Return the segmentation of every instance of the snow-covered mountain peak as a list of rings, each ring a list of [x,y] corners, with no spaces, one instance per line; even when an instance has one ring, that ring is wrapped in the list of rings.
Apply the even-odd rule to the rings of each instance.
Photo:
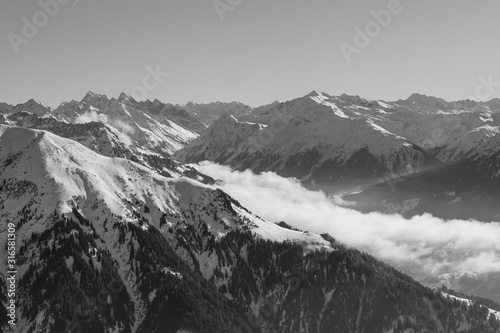
[[[9,113],[4,116],[12,124],[52,131],[15,128],[0,124],[0,221],[15,221],[19,256],[17,277],[21,283],[17,303],[20,311],[19,332],[68,330],[68,318],[76,318],[83,332],[144,332],[185,331],[234,332],[232,322],[250,332],[252,327],[240,325],[248,313],[262,313],[271,303],[272,317],[259,318],[259,332],[327,330],[399,332],[402,327],[430,331],[442,323],[469,328],[475,332],[493,332],[482,314],[443,300],[440,304],[445,316],[431,321],[429,305],[436,295],[403,274],[363,253],[343,247],[327,234],[320,235],[293,229],[285,223],[275,224],[252,213],[193,168],[150,151],[198,134],[177,126],[177,119],[191,121],[186,109],[153,101],[138,102],[132,105],[123,98],[106,100],[92,93],[88,98],[92,102],[108,104],[103,110],[83,102],[70,102],[57,109],[70,118],[86,115],[89,121],[97,117],[100,122],[73,124],[36,116],[28,112]],[[359,117],[337,98],[319,92],[314,95],[275,105],[260,115],[250,114],[244,119],[220,107],[221,117],[192,142],[190,149],[183,152],[185,159],[212,160],[258,171],[275,171],[287,176],[319,182],[359,179],[363,187],[390,172],[402,174],[426,167],[431,161],[426,151],[396,135],[398,126],[389,127],[382,120],[388,115],[362,106]],[[499,129],[486,124],[483,130],[491,135]],[[0,248],[6,248],[7,237],[0,238]],[[339,117],[336,109],[349,114],[349,118]],[[5,261],[0,263],[0,272],[7,271]],[[6,308],[0,301],[0,313]],[[126,144],[128,138],[135,146]]]
[[[156,174],[150,169],[125,159],[106,157],[98,154],[72,140],[62,138],[48,132],[21,128],[9,128],[0,139],[0,161],[11,161],[12,166],[1,173],[3,178],[27,181],[37,185],[38,189],[47,188],[47,195],[54,195],[53,201],[46,204],[50,206],[58,202],[60,213],[66,213],[71,212],[72,207],[76,204],[85,207],[95,200],[102,201],[105,207],[101,207],[118,216],[133,217],[133,208],[126,203],[134,198],[151,204],[164,211],[173,209],[172,202],[173,193],[168,184],[168,179]]]
[[[89,90],[86,94],[81,100],[80,102],[83,103],[88,103],[88,101],[91,101],[99,98],[99,94],[93,92]]]
[[[51,108],[34,99],[31,99],[26,102],[21,104],[17,105],[8,111],[9,113],[13,113],[22,111],[29,112],[33,113],[40,117],[42,117],[47,114],[51,112]]]
[[[82,98],[83,99],[79,102],[88,104],[96,108],[100,109],[105,107],[110,103],[110,99],[107,95],[95,93],[91,91],[90,91]]]
[[[41,106],[49,108],[43,104],[39,101],[35,99],[32,98],[30,99],[23,105],[27,107],[36,105],[37,106]]]
[[[256,170],[274,171],[286,176],[293,176],[302,180],[328,182],[348,178],[347,174],[352,172],[362,182],[366,182],[375,175],[394,174],[406,174],[423,168],[438,162],[423,149],[413,144],[402,135],[363,115],[357,116],[336,98],[314,90],[311,94],[278,105],[259,116],[234,118],[228,115],[223,116],[198,138],[186,147],[175,153],[174,157],[184,162],[196,162],[207,160],[228,164],[237,169],[249,168]],[[357,164],[350,167],[349,163]]]
[[[149,100],[138,102],[128,94],[123,92],[119,97],[110,99],[106,96],[92,92],[88,92],[81,102],[62,103],[52,114],[57,120],[69,123],[86,123],[96,121],[117,129],[120,135],[120,139],[129,146],[133,146],[142,153],[150,154],[171,155],[174,151],[179,149],[198,135],[195,134],[207,129],[200,121],[181,108],[170,108],[156,99],[153,103]]]
[[[39,208],[46,212],[53,212],[56,208],[58,213],[70,214],[77,206],[87,218],[102,216],[121,216],[124,221],[136,223],[139,211],[138,202],[148,206],[147,213],[140,213],[147,216],[149,225],[160,227],[160,220],[164,213],[169,212],[182,215],[182,210],[195,208],[191,205],[195,202],[199,215],[203,212],[204,206],[216,203],[228,209],[221,225],[214,220],[208,228],[218,237],[244,225],[256,235],[262,238],[280,242],[287,240],[301,243],[307,249],[332,249],[330,243],[318,235],[289,230],[262,219],[251,213],[223,192],[185,177],[166,178],[148,168],[126,159],[102,156],[72,140],[63,138],[45,131],[22,128],[8,128],[0,138],[1,178],[27,182],[41,194]],[[6,200],[5,212],[16,212]],[[206,216],[205,221],[211,220]]]
[[[134,105],[137,104],[137,101],[131,96],[127,93],[125,92],[123,92],[119,95],[118,100],[120,102],[126,104],[130,104]]]
[[[163,104],[161,101],[155,98],[152,102],[153,105],[158,106]]]
[[[310,92],[310,93],[305,96],[308,97],[319,97],[324,98],[326,99],[330,97],[328,94],[324,93],[319,90],[316,89]]]
[[[65,101],[60,104],[60,106],[75,105],[81,105],[81,102],[78,101],[74,99],[73,99],[69,101]]]
[[[321,106],[319,109],[326,107],[325,110],[329,108],[329,112],[333,111],[336,116],[343,118],[349,118],[339,106],[334,102],[332,97],[325,93],[323,93],[315,89],[314,91],[302,98],[297,100],[292,101],[292,109],[298,105],[298,110],[297,114],[308,115],[312,115],[316,114],[318,110],[317,106],[311,104],[309,101],[312,101],[317,104]]]

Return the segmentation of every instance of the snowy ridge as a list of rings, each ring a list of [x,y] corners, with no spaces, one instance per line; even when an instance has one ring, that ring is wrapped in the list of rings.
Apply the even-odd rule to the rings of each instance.
[[[130,205],[130,201],[139,200],[156,209],[150,209],[149,218],[153,224],[161,218],[160,212],[170,211],[180,213],[179,208],[191,200],[190,192],[197,193],[206,189],[206,185],[185,177],[166,178],[139,164],[122,158],[113,158],[100,155],[71,140],[62,138],[45,131],[16,128],[8,128],[0,139],[0,160],[6,161],[13,156],[18,156],[14,163],[18,167],[8,167],[2,170],[2,178],[31,182],[42,187],[48,187],[47,198],[42,205],[44,211],[50,212],[57,202],[59,213],[69,214],[76,205],[84,207],[93,202],[98,202],[112,214],[124,217],[124,221],[131,222],[138,221],[134,215],[135,207]],[[250,228],[262,237],[277,241],[292,240],[327,248],[329,244],[316,234],[307,235],[303,233],[286,229],[257,217],[246,210],[233,204],[237,216],[248,219],[253,226]],[[51,197],[52,192],[56,197]]]
[[[427,316],[427,300],[433,293],[401,273],[365,254],[341,246],[330,236],[287,229],[254,215],[221,190],[199,182],[204,175],[191,173],[191,178],[181,176],[190,166],[175,165],[178,171],[163,177],[157,170],[124,158],[103,155],[85,146],[93,146],[85,139],[80,143],[45,131],[1,125],[0,130],[0,190],[1,220],[16,221],[19,252],[18,277],[30,288],[42,287],[40,292],[25,293],[19,298],[22,304],[35,300],[36,320],[28,320],[29,313],[21,313],[18,332],[54,331],[58,313],[71,309],[79,318],[87,314],[79,305],[89,306],[94,315],[93,324],[101,325],[109,332],[141,332],[164,331],[181,325],[176,319],[189,320],[186,327],[223,327],[229,332],[255,321],[235,307],[260,313],[272,307],[272,315],[260,316],[258,325],[263,332],[311,332],[323,327],[335,331],[337,323],[349,331],[367,331],[377,326],[377,331],[393,332],[405,322],[413,328],[430,329],[437,319]],[[318,105],[311,116],[301,108],[295,110],[304,123],[323,113],[330,115],[333,121],[349,122],[369,131],[382,143],[396,140],[402,144],[408,143],[390,133],[370,126],[367,119],[340,118],[330,107],[304,98],[299,103]],[[266,128],[262,124],[241,122],[227,113],[217,125],[208,130],[224,129],[215,133],[223,143],[234,138],[236,133],[253,135]],[[476,324],[476,316],[466,320],[461,311],[447,303],[447,317],[465,325]],[[99,282],[111,277],[122,287],[113,293]],[[47,296],[50,283],[63,286],[64,293]],[[108,126],[99,126],[107,138],[119,136]],[[134,108],[128,106],[114,111],[133,117]],[[0,274],[4,281],[5,263],[4,259],[0,263]],[[283,143],[291,137],[286,131],[277,142]],[[65,325],[71,316],[67,314],[57,323]],[[320,317],[310,309],[322,308]],[[80,320],[88,332],[94,328]],[[6,238],[0,238],[0,247],[5,247]],[[6,235],[4,223],[0,228],[0,234]],[[67,295],[71,302],[59,304]],[[416,312],[424,315],[415,322]],[[54,272],[63,272],[54,281]],[[126,95],[121,100],[133,103]],[[407,146],[408,154],[416,153]],[[399,300],[408,307],[399,307]]]
[[[322,104],[329,107],[334,111],[335,115],[336,115],[342,118],[349,118],[341,109],[337,107],[337,105],[332,102],[328,101],[329,97],[326,96],[322,93],[318,91],[314,91],[310,96],[311,99],[320,104]]]
[[[426,150],[416,145],[401,135],[384,128],[375,118],[359,116],[357,112],[343,106],[346,102],[318,91],[314,91],[304,97],[280,104],[259,116],[249,117],[221,117],[205,132],[186,147],[176,152],[173,156],[183,162],[196,162],[207,160],[227,164],[237,169],[245,169],[274,171],[287,176],[293,176],[304,181],[327,181],[335,179],[350,179],[351,176],[341,174],[353,169],[345,165],[355,160],[364,159],[372,160],[352,167],[363,169],[355,172],[369,178],[376,176],[406,174],[415,172],[437,162]],[[247,122],[260,123],[266,127],[241,130]],[[379,103],[363,100],[364,104],[380,107]],[[331,168],[341,169],[336,171]]]
[[[30,112],[36,114],[36,115],[41,117],[46,115],[50,113],[51,112],[51,108],[34,99],[31,99],[24,103],[21,103],[4,111],[4,112],[8,113],[21,112],[21,111]]]
[[[124,143],[144,153],[152,154],[156,153],[169,155],[182,147],[197,136],[196,131],[202,131],[204,127],[200,122],[187,113],[157,101],[153,102],[149,101],[138,102],[126,93],[121,93],[117,99],[94,93],[89,91],[80,102],[74,101],[62,104],[49,115],[59,120],[70,123],[85,123],[93,121],[101,122],[115,129]]]
[[[179,255],[192,265],[199,265],[207,279],[215,267],[208,264],[215,259],[206,248],[185,244],[187,235],[192,232],[201,236],[206,229],[216,240],[235,230],[249,230],[258,238],[281,242],[286,240],[302,245],[309,252],[317,249],[332,250],[331,244],[318,235],[289,230],[253,215],[224,193],[186,177],[167,178],[146,167],[126,159],[103,156],[70,139],[65,139],[45,131],[2,126],[3,134],[0,138],[0,182],[3,186],[0,202],[3,208],[0,217],[5,221],[15,221],[28,210],[36,215],[18,228],[18,245],[29,239],[33,233],[41,233],[51,227],[51,218],[54,212],[75,219],[78,214],[93,222],[96,234],[102,242],[98,242],[96,252],[108,250],[119,266],[119,271],[134,305],[136,315],[134,327],[139,327],[149,306],[142,300],[137,289],[138,282],[132,273],[133,267],[129,260],[130,250],[126,247],[111,246],[120,240],[120,231],[111,225],[134,224],[145,230],[152,228],[158,229],[170,242]],[[28,268],[29,262],[18,267],[20,279]],[[179,273],[167,267],[164,271],[177,278]],[[0,269],[5,272],[5,262],[1,261]],[[4,237],[0,242],[0,246],[4,246],[6,241]],[[2,225],[0,232],[4,234],[6,225]],[[25,322],[20,325],[26,329],[29,323]],[[192,254],[198,259],[194,263]]]

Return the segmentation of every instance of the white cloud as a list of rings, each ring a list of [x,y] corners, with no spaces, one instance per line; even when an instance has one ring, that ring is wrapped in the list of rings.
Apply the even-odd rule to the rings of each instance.
[[[75,123],[79,124],[93,122],[100,122],[106,124],[108,124],[108,117],[102,113],[97,113],[97,112],[93,110],[88,112],[87,112],[79,116],[75,119]]]
[[[117,133],[118,137],[123,144],[129,147],[130,146],[132,145],[132,141],[130,137],[127,134],[120,132],[117,131]]]
[[[124,133],[129,134],[133,134],[135,133],[135,129],[130,125],[121,120],[117,119],[119,120],[113,120],[111,121],[111,125]]]
[[[260,216],[276,222],[283,220],[295,227],[319,233],[328,232],[340,242],[366,252],[408,273],[421,280],[444,272],[472,271],[480,273],[500,272],[500,224],[458,220],[445,221],[427,214],[406,219],[399,215],[387,215],[379,213],[364,214],[345,207],[338,206],[336,202],[345,205],[345,202],[327,198],[322,192],[315,192],[305,189],[298,181],[283,178],[270,171],[257,175],[249,171],[236,172],[227,167],[203,161],[197,168],[202,172],[225,182],[221,188],[241,202],[244,206]]]
[[[93,110],[83,114],[79,116],[75,119],[75,123],[79,124],[83,123],[94,122],[100,122],[104,124],[112,127],[116,129],[116,133],[121,141],[128,146],[132,146],[132,139],[126,134],[134,134],[135,130],[132,126],[123,121],[118,119],[114,119],[110,120],[104,113],[98,113]]]

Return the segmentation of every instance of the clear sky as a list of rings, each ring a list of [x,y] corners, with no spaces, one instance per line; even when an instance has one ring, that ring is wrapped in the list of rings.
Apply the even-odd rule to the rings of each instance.
[[[223,101],[240,101],[255,107],[275,100],[284,101],[304,95],[315,89],[332,94],[354,94],[373,99],[396,100],[417,92],[452,100],[463,99],[472,95],[480,82],[478,78],[492,76],[494,82],[500,81],[500,0],[401,0],[399,13],[391,15],[391,22],[373,37],[369,45],[359,49],[348,64],[339,44],[345,42],[354,46],[355,28],[365,29],[366,24],[374,19],[369,11],[387,10],[392,0],[216,0],[234,10],[223,12],[221,20],[212,0],[81,0],[60,6],[58,13],[43,23],[42,6],[35,0],[2,0],[0,4],[0,101],[15,104],[34,98],[52,107],[72,99],[80,100],[88,90],[117,97],[121,91],[130,92],[148,75],[148,67],[170,73],[154,88],[147,92],[147,97],[173,103]],[[11,32],[23,38],[23,16],[32,24],[34,14],[41,26],[36,34],[17,44],[18,54],[13,50]],[[492,92],[491,97],[500,97],[500,83]]]

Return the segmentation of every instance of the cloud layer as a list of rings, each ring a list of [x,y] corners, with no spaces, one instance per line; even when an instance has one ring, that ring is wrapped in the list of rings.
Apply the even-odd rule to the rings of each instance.
[[[277,222],[282,220],[297,228],[319,233],[328,232],[340,242],[366,252],[404,271],[421,280],[436,276],[441,273],[465,271],[483,273],[500,272],[500,224],[458,220],[445,221],[428,214],[406,219],[399,215],[387,215],[379,213],[363,214],[357,211],[338,205],[338,200],[329,198],[323,193],[306,190],[297,180],[281,177],[273,173],[267,172],[257,175],[250,171],[236,172],[227,167],[203,161],[197,167],[200,171],[225,182],[219,187],[238,200],[246,207],[261,217]]]

